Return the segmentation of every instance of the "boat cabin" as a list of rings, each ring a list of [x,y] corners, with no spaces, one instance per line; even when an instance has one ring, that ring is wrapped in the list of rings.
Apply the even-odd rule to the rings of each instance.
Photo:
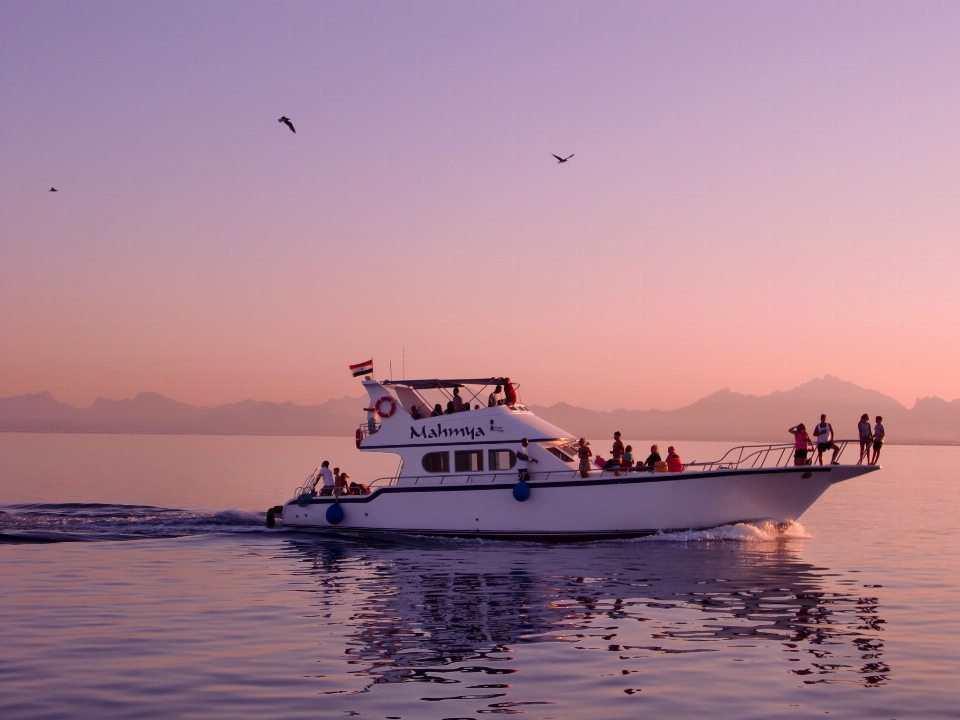
[[[357,446],[363,452],[388,452],[401,456],[401,468],[395,478],[384,478],[372,484],[422,484],[516,480],[517,454],[525,437],[529,443],[527,454],[537,461],[531,472],[571,472],[577,469],[576,440],[567,432],[536,416],[519,402],[488,405],[489,394],[497,385],[506,386],[506,377],[472,379],[434,379],[393,381],[363,380],[362,384],[368,394],[367,419],[357,430]],[[470,408],[434,416],[434,407],[445,409],[459,396],[461,407]]]

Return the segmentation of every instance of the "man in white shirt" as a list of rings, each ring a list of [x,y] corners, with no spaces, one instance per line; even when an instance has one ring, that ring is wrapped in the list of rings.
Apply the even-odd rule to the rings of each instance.
[[[322,481],[323,486],[320,495],[331,495],[334,487],[334,480],[333,475],[329,467],[329,461],[324,460],[322,463],[318,478]]]
[[[521,448],[516,454],[517,458],[518,480],[529,480],[529,463],[538,463],[538,460],[529,456],[529,442],[527,438],[523,438],[521,442]]]
[[[814,428],[814,434],[817,440],[818,464],[823,465],[823,453],[829,449],[833,449],[833,454],[831,464],[835,465],[838,464],[837,458],[839,453],[839,448],[834,442],[834,433],[831,424],[827,422],[827,416],[822,413],[820,423]]]

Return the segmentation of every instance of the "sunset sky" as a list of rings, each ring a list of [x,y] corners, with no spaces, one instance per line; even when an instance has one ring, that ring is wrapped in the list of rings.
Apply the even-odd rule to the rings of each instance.
[[[511,375],[528,403],[568,402],[597,409],[677,408],[719,388],[766,394],[830,373],[912,403],[917,396],[960,396],[960,2],[240,2],[4,2],[0,3],[0,396],[49,390],[62,401],[85,406],[96,397],[125,398],[146,390],[206,406],[248,398],[309,403],[361,392],[346,366],[374,357],[376,374],[413,377]],[[294,120],[296,135],[276,121],[283,114]],[[550,154],[575,157],[559,166]]]

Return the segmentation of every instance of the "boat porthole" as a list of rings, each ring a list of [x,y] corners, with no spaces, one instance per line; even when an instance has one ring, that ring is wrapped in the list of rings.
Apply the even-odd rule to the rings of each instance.
[[[812,475],[812,473],[810,472],[806,472],[801,475],[801,479],[807,479],[811,477]]]

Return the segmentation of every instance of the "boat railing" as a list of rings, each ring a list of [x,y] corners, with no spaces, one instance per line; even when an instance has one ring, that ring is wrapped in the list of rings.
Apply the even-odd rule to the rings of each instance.
[[[316,470],[311,473],[302,484],[295,489],[293,497],[295,498],[299,498],[305,495],[309,495],[314,492],[320,477],[320,467],[317,467]]]
[[[704,462],[693,462],[683,465],[684,469],[696,469],[705,471],[773,467],[785,467],[795,465],[794,456],[796,448],[794,443],[775,443],[738,446],[730,449],[719,460]],[[849,444],[857,444],[858,440],[845,439],[832,441],[837,446],[836,459],[838,463],[844,451]],[[816,443],[813,443],[806,458],[806,464],[811,465],[815,461]],[[834,450],[825,450],[824,455],[831,454],[827,462],[832,460]]]
[[[794,465],[795,446],[792,442],[737,446],[727,451],[719,460],[687,463],[682,466],[682,471],[710,471],[783,467]],[[402,478],[406,484],[432,486],[499,483],[510,484],[517,482],[519,476],[516,469],[491,472],[449,473],[411,476],[391,475],[377,478],[366,484],[371,492],[384,488],[396,486]],[[646,467],[617,468],[609,467],[592,467],[588,475],[589,480],[629,475],[642,472],[654,473],[654,468]],[[578,479],[582,476],[577,468],[542,472],[534,470],[530,472],[531,480],[538,482],[543,482]],[[294,494],[295,498],[314,493],[316,480],[319,474],[319,467]],[[859,440],[835,440],[838,461],[849,444],[857,444]],[[816,444],[805,459],[808,466],[815,461]],[[824,452],[831,454],[824,462],[830,463],[832,456],[832,449]]]
[[[358,439],[362,439],[378,432],[381,426],[380,422],[374,421],[365,421],[359,425],[357,435]]]

